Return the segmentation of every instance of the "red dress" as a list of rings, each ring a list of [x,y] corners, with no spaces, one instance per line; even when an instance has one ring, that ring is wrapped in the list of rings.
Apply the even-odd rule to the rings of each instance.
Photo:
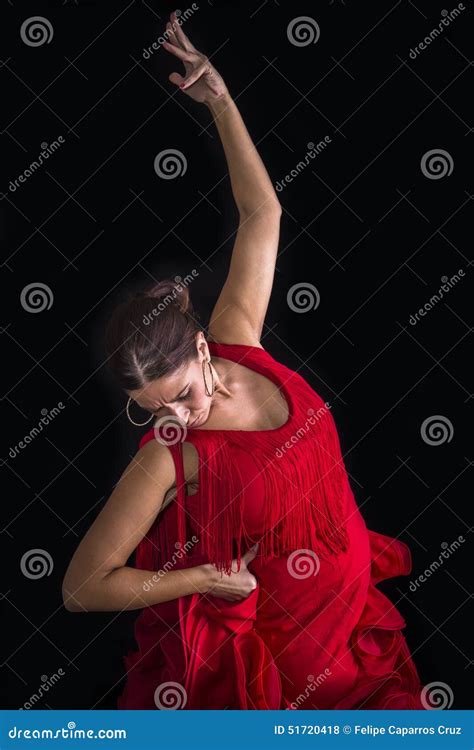
[[[261,431],[189,429],[183,438],[194,445],[199,455],[199,491],[192,496],[185,493],[181,437],[173,444],[166,438],[176,466],[177,497],[158,517],[136,550],[136,568],[153,571],[183,568],[211,561],[221,570],[229,570],[233,557],[238,559],[257,540],[260,551],[249,567],[258,582],[257,588],[243,601],[235,602],[197,593],[142,609],[134,629],[138,649],[124,657],[128,678],[117,705],[119,709],[422,709],[420,680],[401,631],[405,624],[399,612],[376,586],[379,581],[411,572],[411,557],[408,547],[398,540],[368,530],[356,505],[343,460],[334,421],[329,407],[300,375],[278,362],[266,350],[253,346],[209,343],[210,354],[234,361],[263,375],[278,385],[289,406],[288,421],[278,429]],[[140,447],[155,436],[153,428],[141,440]]]

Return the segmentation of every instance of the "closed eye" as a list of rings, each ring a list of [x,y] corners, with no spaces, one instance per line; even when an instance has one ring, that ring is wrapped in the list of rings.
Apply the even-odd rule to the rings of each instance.
[[[191,389],[189,389],[187,393],[181,396],[176,400],[181,401],[185,400],[190,397]]]
[[[189,398],[192,389],[189,389],[186,393],[176,399],[178,401],[183,401]],[[161,407],[161,408],[153,412],[152,411],[153,416],[158,416],[159,413],[163,407]]]

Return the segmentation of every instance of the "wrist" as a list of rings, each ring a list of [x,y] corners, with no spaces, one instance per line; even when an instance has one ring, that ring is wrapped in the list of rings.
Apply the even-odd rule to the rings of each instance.
[[[217,582],[219,575],[217,570],[214,566],[209,563],[198,566],[199,574],[199,589],[200,593],[207,593],[214,587]]]
[[[233,100],[227,89],[224,93],[205,102],[206,105],[213,115],[217,116],[227,109],[233,102]]]

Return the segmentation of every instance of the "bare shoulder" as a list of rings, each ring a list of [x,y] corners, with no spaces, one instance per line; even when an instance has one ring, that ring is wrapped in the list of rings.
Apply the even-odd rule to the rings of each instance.
[[[149,440],[143,447],[139,449],[126,468],[119,482],[135,483],[138,482],[144,485],[152,483],[158,483],[165,492],[174,485],[176,476],[174,462],[171,453],[167,447],[156,440]]]
[[[149,482],[159,482],[166,492],[176,489],[176,466],[170,448],[156,440],[149,440],[137,453],[134,459],[128,468],[136,473],[140,472],[148,478]],[[190,485],[197,484],[198,476],[198,454],[196,448],[190,443],[185,441],[180,444],[185,482]]]

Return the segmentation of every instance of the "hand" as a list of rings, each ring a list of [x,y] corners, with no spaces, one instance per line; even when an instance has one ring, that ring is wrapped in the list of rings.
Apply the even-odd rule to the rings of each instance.
[[[189,40],[178,23],[176,14],[174,11],[170,16],[172,23],[168,22],[166,26],[169,42],[163,42],[163,47],[182,61],[185,68],[185,78],[176,72],[170,73],[169,80],[178,86],[189,96],[197,102],[209,104],[218,99],[228,94],[227,88],[222,78],[206,56],[198,51]]]
[[[231,572],[229,575],[225,573],[220,573],[214,565],[210,564],[204,565],[210,578],[210,583],[207,593],[217,597],[222,598],[228,601],[239,601],[248,597],[257,587],[257,581],[255,577],[248,569],[248,565],[256,556],[258,549],[258,543],[246,552],[241,558],[241,566],[239,572]],[[236,569],[237,565],[237,561],[233,559],[232,570]]]

